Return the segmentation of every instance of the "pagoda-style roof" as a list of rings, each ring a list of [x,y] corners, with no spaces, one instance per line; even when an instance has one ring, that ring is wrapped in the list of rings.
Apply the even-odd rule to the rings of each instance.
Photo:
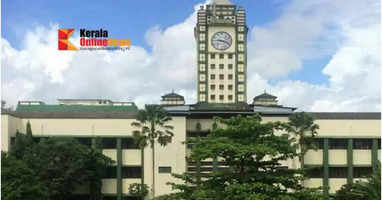
[[[169,99],[177,99],[184,100],[184,97],[183,96],[173,92],[166,94],[162,96],[162,100]]]
[[[254,100],[263,99],[270,99],[274,100],[278,98],[277,97],[272,95],[265,92],[264,93],[259,95],[253,98],[255,99],[252,100],[256,101]]]
[[[233,3],[228,0],[214,0],[213,3],[219,5],[235,5]]]

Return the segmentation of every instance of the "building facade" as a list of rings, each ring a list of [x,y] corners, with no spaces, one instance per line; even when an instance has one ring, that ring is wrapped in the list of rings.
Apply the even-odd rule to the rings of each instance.
[[[253,98],[253,102],[247,103],[247,86],[246,41],[247,29],[245,21],[245,12],[243,8],[238,8],[227,0],[216,0],[213,4],[201,7],[198,12],[195,33],[198,54],[197,69],[198,76],[197,85],[198,102],[194,104],[186,104],[184,97],[173,92],[162,96],[161,105],[168,111],[172,118],[170,123],[174,128],[174,136],[171,143],[164,147],[156,144],[155,161],[155,186],[156,196],[173,192],[167,182],[179,182],[170,173],[199,172],[207,172],[212,170],[213,162],[206,160],[199,164],[187,161],[186,157],[190,151],[190,146],[184,143],[189,137],[205,137],[214,125],[212,118],[216,116],[225,117],[260,114],[264,122],[273,121],[288,122],[288,116],[294,113],[296,108],[279,105],[276,97],[265,92]],[[59,99],[57,104],[53,105],[38,101],[20,101],[15,111],[2,111],[1,122],[2,151],[8,151],[13,143],[17,131],[25,134],[27,121],[31,123],[33,135],[37,140],[44,137],[72,137],[87,145],[91,145],[94,138],[101,138],[103,151],[105,155],[116,161],[116,165],[110,166],[107,175],[103,180],[102,193],[109,199],[134,199],[128,195],[129,184],[143,182],[151,186],[152,179],[151,152],[150,148],[146,148],[143,153],[134,145],[132,134],[135,129],[131,125],[137,118],[138,108],[133,102],[117,102],[106,99]],[[327,113],[317,112],[313,114],[319,127],[317,141],[320,145],[318,151],[310,150],[305,157],[305,165],[318,167],[304,184],[309,187],[323,187],[326,193],[333,193],[344,184],[351,182],[371,173],[372,168],[380,157],[381,113]],[[282,164],[289,168],[299,168],[300,164],[297,157]],[[78,191],[78,199],[86,199],[86,188]]]
[[[197,61],[198,65],[197,69],[198,77],[197,86],[198,102],[207,103],[247,103],[246,86],[247,60],[247,33],[246,18],[244,8],[238,7],[227,0],[217,0],[212,4],[200,7],[197,16],[197,23],[194,29],[196,44],[197,42]]]

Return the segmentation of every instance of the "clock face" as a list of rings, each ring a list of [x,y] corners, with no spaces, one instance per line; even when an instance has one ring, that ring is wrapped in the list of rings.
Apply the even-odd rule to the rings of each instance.
[[[228,33],[224,32],[216,32],[212,37],[212,38],[211,42],[213,47],[218,50],[225,50],[227,49],[231,46],[232,42],[232,38]]]

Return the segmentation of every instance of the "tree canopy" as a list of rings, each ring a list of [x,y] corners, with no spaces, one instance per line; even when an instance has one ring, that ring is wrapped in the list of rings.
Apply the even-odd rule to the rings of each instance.
[[[216,160],[223,164],[214,167],[214,171],[210,173],[204,173],[201,178],[197,173],[190,173],[190,172],[175,176],[183,180],[186,184],[179,184],[171,183],[172,187],[180,192],[162,197],[162,199],[178,199],[197,200],[201,199],[218,200],[294,200],[310,199],[314,200],[323,198],[322,192],[314,189],[305,189],[301,183],[304,179],[302,170],[296,169],[292,169],[282,164],[287,160],[298,156],[297,149],[294,138],[285,132],[286,124],[279,122],[271,122],[263,123],[260,115],[252,116],[242,116],[238,115],[229,119],[216,118],[216,122],[219,124],[217,128],[212,130],[211,133],[204,138],[197,138],[190,141],[194,143],[189,159],[196,162],[211,160]]]
[[[108,165],[112,163],[111,159],[103,155],[99,150],[80,144],[77,140],[70,138],[43,138],[38,142],[34,142],[31,134],[19,134],[16,135],[16,142],[9,153],[2,153],[2,171],[1,178],[2,182],[1,187],[3,199],[8,200],[35,199],[51,199],[64,200],[70,198],[75,190],[79,186],[87,186],[91,192],[90,197],[95,200],[101,198],[101,191],[102,179]]]

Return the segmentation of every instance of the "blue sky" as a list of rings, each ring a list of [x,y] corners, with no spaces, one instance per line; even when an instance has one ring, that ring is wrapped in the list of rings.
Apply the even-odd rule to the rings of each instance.
[[[59,95],[52,91],[64,86],[68,80],[69,69],[77,68],[81,65],[91,65],[93,61],[83,59],[81,63],[77,63],[76,55],[66,55],[63,66],[56,70],[46,64],[55,64],[54,60],[44,61],[38,60],[41,54],[33,54],[40,50],[45,52],[54,45],[54,38],[50,40],[37,35],[41,32],[54,35],[54,25],[64,28],[108,29],[110,36],[117,38],[129,38],[137,49],[130,53],[131,58],[120,57],[121,60],[126,59],[125,63],[112,63],[123,75],[137,59],[141,59],[153,67],[159,66],[159,72],[165,71],[165,66],[182,65],[180,71],[184,73],[194,72],[195,64],[192,59],[187,58],[175,60],[167,55],[168,49],[180,49],[185,46],[184,54],[190,53],[190,57],[194,56],[192,32],[193,25],[191,20],[195,5],[206,2],[201,0],[131,1],[61,1],[34,0],[33,3],[20,0],[3,0],[2,5],[2,38],[10,45],[1,47],[11,54],[4,54],[1,59],[10,66],[2,65],[3,89],[8,90],[22,81],[31,85],[27,89],[31,91],[25,98],[45,99],[51,101]],[[249,64],[248,93],[253,96],[267,88],[283,98],[281,102],[300,106],[303,102],[288,92],[303,86],[302,91],[307,91],[301,97],[310,96],[311,103],[305,108],[311,110],[325,102],[331,105],[340,100],[340,96],[346,96],[356,102],[363,101],[345,87],[356,72],[362,71],[362,67],[371,63],[361,63],[362,58],[345,63],[343,56],[354,59],[361,55],[353,55],[354,51],[349,52],[347,47],[357,41],[358,33],[367,37],[374,25],[380,22],[373,17],[380,15],[374,8],[380,4],[377,0],[367,0],[360,2],[356,0],[340,0],[333,2],[325,0],[310,1],[296,0],[230,0],[234,3],[245,8],[247,12],[247,24],[250,29],[248,36]],[[187,96],[191,101],[195,100],[194,88],[195,84],[194,75],[188,81],[166,77],[181,88],[175,89]],[[18,77],[18,70],[24,67],[30,69],[32,65],[47,76],[48,82],[43,86],[33,83],[36,79],[34,75]],[[93,97],[95,93],[67,89],[64,95],[72,97]],[[14,51],[29,59],[21,66],[16,66],[20,63],[12,62]],[[146,102],[152,97],[138,94],[136,90],[127,90],[139,101]],[[368,45],[373,43],[374,34],[368,42],[357,43],[356,48],[371,49]],[[163,80],[156,80],[163,83],[158,91],[162,92],[170,90],[171,84]],[[122,98],[117,91],[109,94],[106,90],[101,96],[108,95],[115,98]],[[31,47],[31,42],[25,42],[32,37],[37,39],[36,44],[39,48]],[[335,98],[327,94],[340,90],[344,93]],[[71,81],[79,81],[75,72],[71,72]],[[179,36],[184,41],[170,41],[173,36]],[[58,52],[53,52],[51,56],[64,57]],[[8,98],[15,99],[19,95],[7,94]],[[83,67],[79,73],[87,73],[89,69]],[[90,86],[92,80],[85,80]],[[372,96],[365,99],[377,99]],[[346,108],[346,102],[340,110]],[[379,66],[379,62],[371,64]],[[128,77],[130,81],[136,78]],[[162,41],[168,41],[169,45]]]

